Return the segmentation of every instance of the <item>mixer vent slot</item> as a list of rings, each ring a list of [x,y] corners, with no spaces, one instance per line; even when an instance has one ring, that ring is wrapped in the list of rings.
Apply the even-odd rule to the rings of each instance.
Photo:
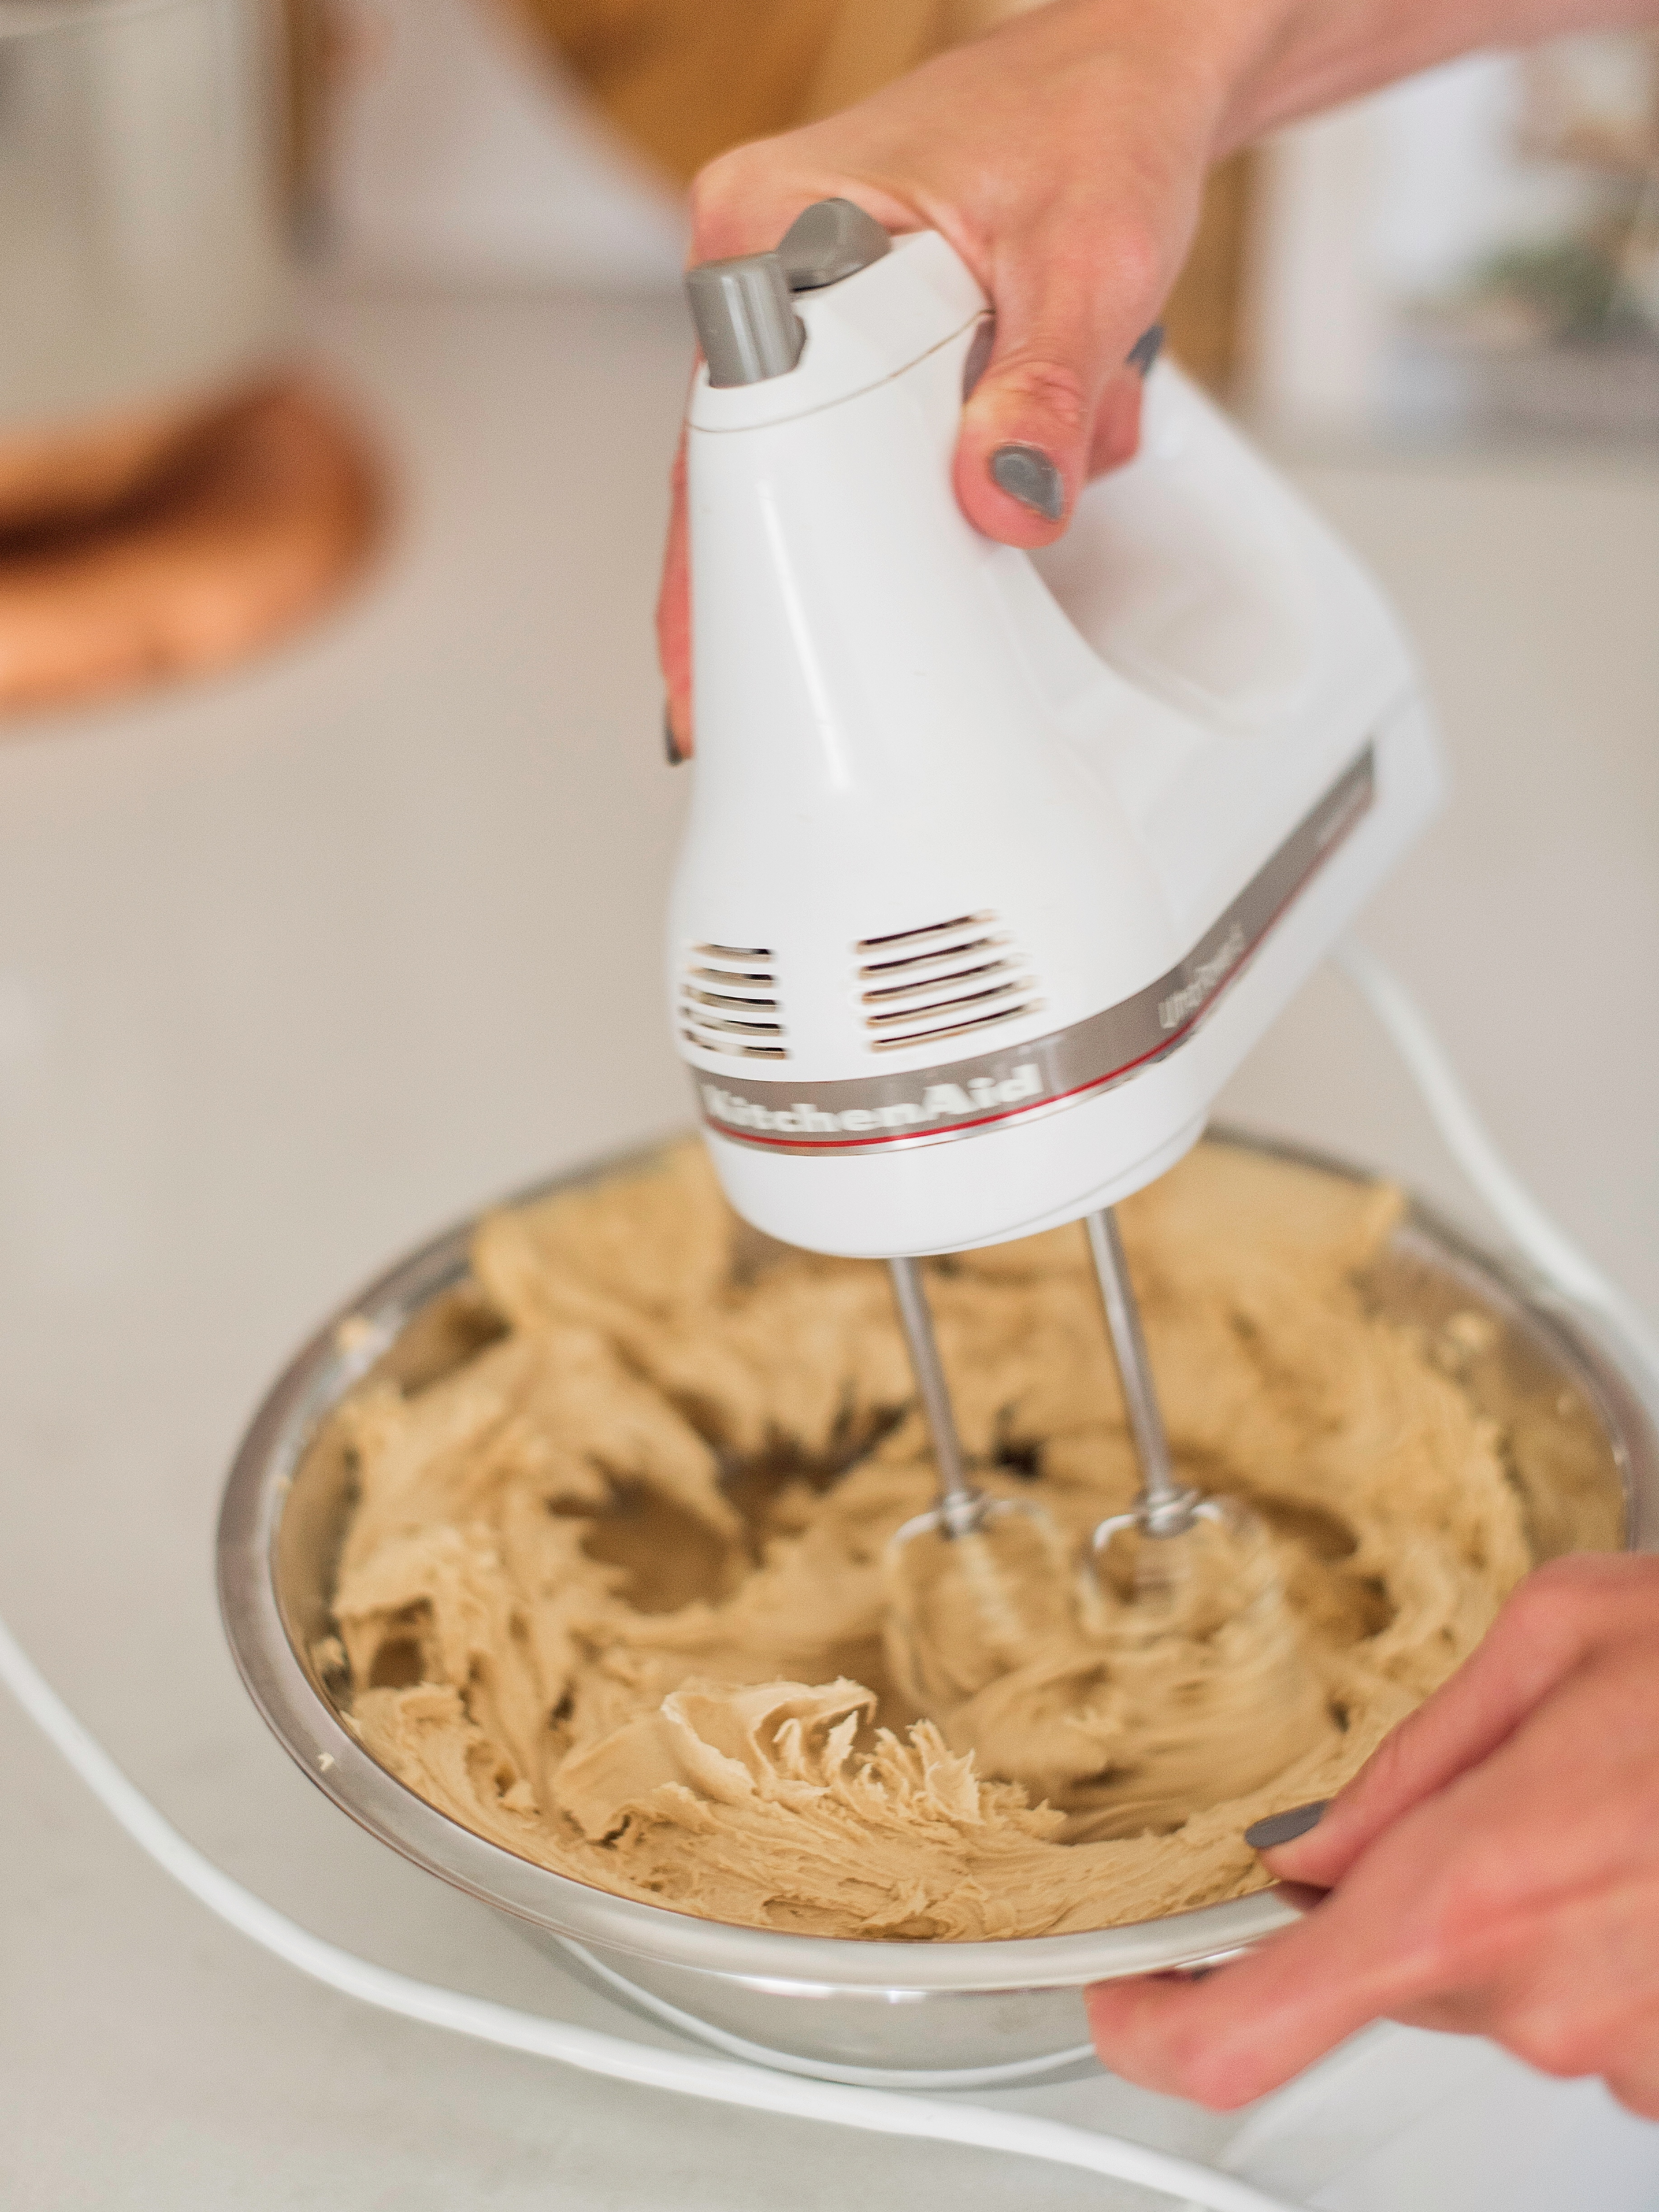
[[[859,1006],[874,1051],[893,1050],[978,1032],[1026,1017],[1042,1008],[1034,976],[995,912],[965,915],[931,926],[858,940],[857,987]]]
[[[705,1051],[744,1060],[784,1060],[789,1057],[778,991],[774,956],[769,949],[705,943],[692,946],[682,971],[678,1009],[682,1038]]]

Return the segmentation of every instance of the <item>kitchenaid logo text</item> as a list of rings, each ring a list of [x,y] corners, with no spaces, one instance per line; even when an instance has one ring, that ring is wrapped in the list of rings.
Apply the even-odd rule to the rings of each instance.
[[[1166,1032],[1180,1028],[1199,1008],[1244,954],[1248,945],[1242,926],[1235,921],[1221,945],[1213,955],[1194,966],[1190,981],[1181,988],[1159,1000],[1157,1012],[1160,1028]]]
[[[767,1080],[744,1071],[741,1092],[699,1071],[695,1079],[705,1121],[734,1144],[778,1152],[852,1157],[881,1149],[963,1140],[1092,1098],[1166,1059],[1200,1029],[1301,890],[1376,802],[1377,763],[1369,743],[1221,912],[1184,958],[1126,998],[1044,1036],[929,1069],[877,1073],[817,1084],[813,1100],[793,1096],[802,1078]]]
[[[920,1098],[831,1112],[803,1100],[782,1108],[770,1108],[705,1081],[699,1087],[710,1119],[727,1126],[790,1135],[830,1136],[844,1133],[854,1135],[929,1127],[989,1113],[1043,1097],[1047,1092],[1038,1065],[1027,1062],[1001,1079],[985,1076],[971,1077],[966,1083],[937,1082],[925,1085]]]

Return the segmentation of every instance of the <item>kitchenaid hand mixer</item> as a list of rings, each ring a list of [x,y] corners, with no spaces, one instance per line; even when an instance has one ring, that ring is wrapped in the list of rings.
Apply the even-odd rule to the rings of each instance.
[[[938,1505],[899,1535],[905,1593],[895,1670],[922,1711],[948,1707],[1009,1664],[1063,1574],[1047,1516],[972,1487],[957,1437],[917,1261],[1085,1221],[1143,1482],[1135,1512],[1101,1524],[1097,1548],[1128,1523],[1147,1558],[1223,1510],[1174,1475],[1112,1206],[1172,1166],[1199,1137],[1214,1094],[1434,809],[1441,783],[1434,741],[1403,641],[1373,585],[1324,526],[1171,365],[1149,375],[1139,457],[1084,492],[1065,538],[1036,556],[988,541],[962,517],[950,477],[958,417],[991,326],[980,287],[940,234],[888,235],[850,202],[824,201],[799,217],[775,252],[694,268],[687,283],[704,356],[687,416],[697,784],[670,903],[669,984],[717,1175],[737,1212],[773,1237],[824,1253],[888,1259],[940,1474]],[[942,1561],[969,1592],[970,1647],[929,1607]]]

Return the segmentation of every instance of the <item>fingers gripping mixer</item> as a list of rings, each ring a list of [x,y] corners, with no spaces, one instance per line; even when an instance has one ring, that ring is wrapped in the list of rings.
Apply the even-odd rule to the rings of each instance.
[[[696,762],[692,812],[671,897],[669,986],[717,1170],[736,1210],[773,1237],[822,1252],[910,1260],[1087,1219],[1147,1486],[1139,1515],[1147,1532],[1178,1532],[1202,1504],[1172,1477],[1110,1206],[1172,1165],[1198,1138],[1214,1094],[1434,809],[1441,783],[1434,742],[1402,639],[1375,588],[1348,553],[1172,365],[1150,375],[1139,457],[1086,491],[1060,544],[1031,556],[982,538],[960,514],[950,473],[966,376],[984,356],[988,302],[953,248],[932,232],[892,239],[845,201],[808,209],[775,252],[693,270],[688,283],[705,355],[687,416]]]

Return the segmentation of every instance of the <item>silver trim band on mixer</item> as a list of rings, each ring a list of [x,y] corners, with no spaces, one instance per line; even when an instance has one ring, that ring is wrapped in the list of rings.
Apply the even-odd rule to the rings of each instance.
[[[952,1140],[1042,1114],[1101,1092],[1166,1057],[1192,1036],[1287,908],[1374,804],[1376,791],[1375,747],[1370,742],[1182,960],[1133,996],[1063,1030],[990,1053],[918,1070],[822,1083],[739,1080],[693,1071],[702,1117],[708,1128],[733,1141],[769,1150],[811,1154],[848,1153]]]

